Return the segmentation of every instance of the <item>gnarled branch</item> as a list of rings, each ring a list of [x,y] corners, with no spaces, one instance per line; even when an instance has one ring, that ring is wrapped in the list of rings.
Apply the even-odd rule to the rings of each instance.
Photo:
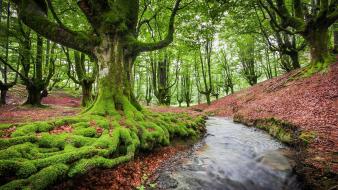
[[[176,0],[176,2],[170,16],[168,31],[167,36],[162,40],[157,42],[151,43],[136,42],[135,44],[136,46],[135,50],[137,53],[141,52],[152,51],[156,50],[161,49],[167,46],[173,41],[174,31],[174,24],[175,18],[180,7],[179,7],[181,0]]]

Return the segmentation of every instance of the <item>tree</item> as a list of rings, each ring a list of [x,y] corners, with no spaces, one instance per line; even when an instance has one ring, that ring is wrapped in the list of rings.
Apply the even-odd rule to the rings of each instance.
[[[248,83],[252,86],[256,84],[257,84],[258,78],[259,78],[261,74],[258,72],[256,64],[255,55],[256,57],[255,48],[255,44],[254,40],[252,36],[248,36],[247,38],[244,37],[242,38],[246,40],[244,41],[242,41],[240,45],[239,57],[242,67],[242,74]]]
[[[197,85],[198,92],[206,96],[207,104],[210,105],[211,103],[211,94],[213,91],[211,67],[211,56],[213,48],[212,47],[212,43],[213,43],[211,39],[207,38],[205,43],[204,46],[204,51],[202,47],[199,48],[199,63],[195,60],[195,70],[197,78],[196,87]],[[203,84],[203,88],[200,82],[200,72],[201,72]],[[199,65],[200,63],[201,69],[199,69]]]
[[[179,105],[180,108],[182,105],[183,100],[184,102],[184,84],[183,86],[184,81],[183,77],[178,77],[178,82],[176,86],[176,99]]]
[[[78,2],[78,6],[86,17],[92,28],[92,33],[80,33],[72,30],[63,24],[56,14],[52,14],[57,23],[50,21],[47,16],[44,7],[48,7],[53,12],[53,6],[41,5],[35,1],[23,0],[12,0],[17,6],[20,19],[27,25],[41,35],[64,46],[80,51],[98,60],[100,68],[99,85],[99,93],[94,105],[87,111],[95,114],[106,115],[117,114],[116,110],[130,111],[131,113],[136,112],[141,109],[133,94],[131,86],[131,72],[135,59],[141,52],[157,50],[167,46],[173,41],[174,27],[174,20],[179,8],[181,0],[176,1],[171,13],[169,20],[169,25],[167,35],[163,40],[151,43],[145,43],[138,40],[138,29],[141,23],[139,19],[139,1],[135,0],[102,1],[96,2],[88,0],[82,0]]]
[[[286,4],[285,0],[258,0],[259,5],[267,12],[270,18],[273,25],[281,31],[286,32],[290,34],[299,34],[306,40],[310,47],[311,60],[312,66],[316,66],[316,63],[324,63],[326,58],[329,56],[328,45],[328,29],[338,18],[338,9],[337,11],[338,4],[337,0],[325,0],[311,1],[310,5],[306,1],[298,0],[293,0],[290,6]],[[295,30],[291,31],[288,27],[289,27]]]
[[[75,83],[81,86],[82,91],[82,95],[81,104],[84,107],[88,106],[92,101],[93,99],[92,91],[93,83],[95,82],[98,72],[98,68],[97,63],[93,63],[91,68],[93,73],[89,73],[88,69],[86,69],[86,55],[83,53],[79,53],[78,51],[74,51],[74,63],[76,64],[73,64],[68,48],[63,48],[63,50],[66,56],[68,64],[68,69],[67,74],[70,79]],[[74,65],[76,76],[73,76],[72,73],[73,68],[71,67]]]
[[[5,59],[4,59],[0,57],[1,64],[0,67],[1,77],[2,75],[3,80],[0,80],[0,89],[1,93],[0,100],[0,105],[2,105],[6,104],[6,98],[8,90],[14,86],[16,84],[18,75],[16,73],[15,78],[12,82],[9,82],[9,73],[7,64],[8,66],[9,64],[9,42],[10,44],[9,37],[10,21],[11,9],[11,5],[9,1],[7,4],[6,11],[7,9],[6,22],[5,42]],[[2,10],[2,2],[1,0],[0,7],[0,11],[3,11]],[[3,12],[0,12],[0,20],[1,22],[2,13]]]
[[[186,106],[189,107],[192,102],[192,96],[193,90],[192,86],[193,87],[190,73],[188,69],[185,69],[187,70],[183,73],[182,84],[182,88],[183,86],[182,92],[184,96],[184,101],[186,102]]]
[[[221,54],[220,52],[221,57],[220,59],[222,64],[221,66],[223,71],[222,74],[225,81],[224,82],[224,86],[227,96],[228,94],[230,89],[231,94],[235,93],[234,92],[233,72],[233,70],[231,67],[231,64],[229,62],[227,58],[226,53],[224,50],[221,50]]]
[[[41,106],[41,101],[43,97],[47,96],[47,88],[49,84],[50,80],[54,74],[55,68],[56,54],[55,56],[56,43],[53,43],[51,47],[49,39],[47,40],[46,55],[45,60],[46,60],[45,64],[45,68],[48,68],[47,74],[43,77],[44,72],[43,59],[43,46],[44,42],[43,38],[39,35],[37,35],[36,48],[36,53],[35,60],[33,68],[34,70],[33,75],[29,76],[29,69],[26,69],[23,76],[21,77],[25,84],[28,92],[28,96],[25,104],[36,106]],[[26,62],[25,65],[29,68],[32,66],[26,64],[31,64]],[[28,56],[26,59],[27,60],[31,59]],[[23,51],[29,51],[28,49]]]
[[[296,34],[291,34],[284,31],[279,30],[279,28],[277,28],[272,20],[270,20],[270,27],[272,30],[272,35],[268,34],[267,29],[267,28],[263,26],[264,22],[267,18],[265,11],[260,7],[259,7],[264,18],[264,20],[260,20],[260,17],[255,7],[255,12],[260,26],[261,32],[264,37],[266,40],[266,42],[269,47],[271,51],[275,51],[280,53],[282,58],[281,59],[284,64],[282,64],[282,68],[287,72],[301,67],[299,60],[299,52],[305,49],[306,45],[305,41],[303,41],[299,43],[300,40],[298,38]],[[284,63],[289,62],[286,57],[287,55],[291,60],[291,64],[286,64]],[[275,17],[272,19],[276,20],[276,15],[272,13],[271,14],[270,16]],[[273,43],[276,42],[278,43]]]
[[[167,51],[163,51],[163,57],[156,58],[153,54],[150,60],[152,76],[153,92],[158,101],[159,105],[170,105],[171,99],[171,89],[177,82],[178,67],[176,67],[176,71],[175,78],[174,82],[171,83],[170,77],[171,79],[170,70],[171,60]]]

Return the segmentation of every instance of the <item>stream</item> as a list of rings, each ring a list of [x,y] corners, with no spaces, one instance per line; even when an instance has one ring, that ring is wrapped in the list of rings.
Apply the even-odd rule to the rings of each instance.
[[[159,189],[210,190],[293,190],[301,189],[301,183],[297,181],[297,176],[293,173],[292,166],[294,162],[287,158],[291,151],[284,145],[275,140],[266,133],[258,129],[247,127],[224,118],[215,117],[211,117],[206,121],[207,133],[205,138],[195,146],[189,155],[184,158],[180,158],[173,167],[169,167],[163,170],[157,179],[157,186]]]

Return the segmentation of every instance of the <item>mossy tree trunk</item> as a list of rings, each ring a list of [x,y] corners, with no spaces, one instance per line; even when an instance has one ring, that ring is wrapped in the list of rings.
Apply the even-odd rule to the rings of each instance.
[[[118,110],[123,111],[130,109],[136,110],[135,106],[130,102],[133,102],[131,85],[129,80],[131,69],[134,59],[131,55],[127,55],[130,51],[124,48],[125,44],[122,36],[112,34],[114,35],[104,37],[100,46],[96,50],[95,54],[98,59],[98,62],[100,66],[99,77],[99,88],[97,100],[94,104],[88,111],[96,114],[103,115],[111,115],[116,114]]]
[[[310,47],[311,61],[313,63],[324,63],[329,54],[328,45],[329,36],[328,35],[328,28],[322,27],[324,28],[319,28],[311,30],[308,35],[305,36],[305,38],[308,42]]]

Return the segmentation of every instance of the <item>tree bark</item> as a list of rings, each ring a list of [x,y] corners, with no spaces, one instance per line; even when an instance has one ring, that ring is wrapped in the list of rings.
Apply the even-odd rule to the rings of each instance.
[[[315,64],[319,62],[323,63],[325,62],[325,58],[327,58],[329,54],[328,51],[328,28],[320,28],[320,29],[312,31],[306,36],[306,38],[309,43],[310,48],[311,60],[312,64]]]
[[[41,99],[42,101],[41,94],[41,90],[43,90],[37,87],[32,85],[28,85],[26,88],[28,93],[28,96],[26,102],[24,103],[25,105],[40,106],[41,104]]]
[[[6,98],[8,90],[9,89],[1,89],[1,92],[0,105],[5,105],[6,103]]]
[[[97,100],[95,102],[87,111],[91,113],[102,115],[114,115],[118,113],[117,111],[123,111],[128,113],[138,111],[137,106],[133,100],[133,95],[129,78],[131,70],[132,63],[134,60],[133,56],[129,54],[130,50],[129,52],[124,43],[125,42],[123,38],[119,36],[106,36],[102,41],[102,43],[95,53],[97,57],[100,68],[98,94]]]
[[[84,107],[88,106],[92,100],[92,84],[94,84],[90,81],[83,81],[81,86],[82,90],[82,94],[81,105]]]
[[[208,106],[209,105],[211,104],[210,95],[210,93],[206,93],[205,95]]]
[[[302,67],[301,66],[299,62],[299,55],[297,54],[300,54],[296,51],[293,52],[289,54],[289,55],[291,59],[293,69],[297,69]]]

